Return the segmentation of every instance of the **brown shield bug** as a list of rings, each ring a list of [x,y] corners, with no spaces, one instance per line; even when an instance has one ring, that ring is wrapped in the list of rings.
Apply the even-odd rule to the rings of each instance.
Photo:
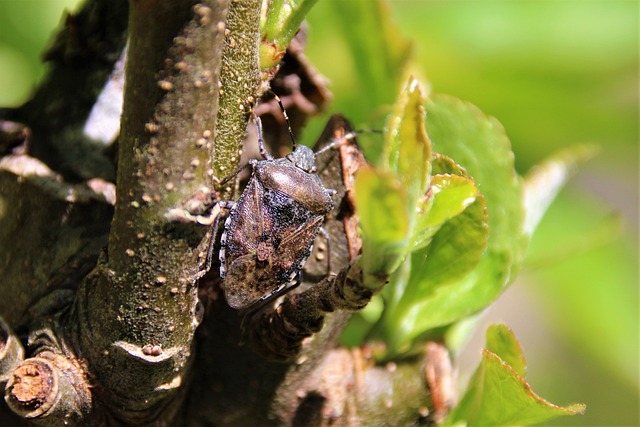
[[[252,172],[248,182],[237,202],[219,201],[219,207],[229,209],[220,241],[220,275],[226,300],[232,308],[243,309],[277,294],[301,274],[302,267],[310,253],[310,249],[324,221],[325,217],[334,207],[332,196],[335,191],[325,188],[316,173],[315,158],[320,152],[338,145],[338,140],[316,153],[302,145],[294,146],[293,152],[283,158],[275,159],[265,150],[260,119],[256,117],[259,147],[263,160],[251,160],[239,170],[250,167]]]

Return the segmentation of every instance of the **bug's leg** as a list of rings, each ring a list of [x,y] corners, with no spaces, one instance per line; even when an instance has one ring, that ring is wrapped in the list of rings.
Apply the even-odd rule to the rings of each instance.
[[[325,229],[321,227],[319,230],[319,232],[326,241],[326,248],[327,270],[327,275],[328,275],[332,272],[331,266],[331,242],[330,237],[328,233]]]
[[[212,232],[207,251],[206,259],[205,263],[204,268],[199,271],[196,276],[196,280],[202,277],[210,270],[212,263],[213,253],[218,232],[218,227],[222,209],[230,210],[235,204],[235,202],[229,201],[218,201],[212,210],[212,211],[216,210],[218,211],[213,221]]]
[[[241,338],[239,344],[241,346],[245,344],[245,338],[248,332],[248,324],[250,324],[254,316],[258,315],[270,304],[297,288],[302,282],[302,274],[300,271],[297,276],[297,280],[291,283],[290,286],[283,289],[281,287],[264,296],[248,307],[242,310],[241,333]]]
[[[242,313],[241,332],[241,339],[238,345],[244,345],[247,334],[247,324],[250,324],[255,315],[259,315],[267,306],[290,292],[298,287],[302,282],[301,272],[299,272],[297,280],[293,282],[290,286],[283,289],[281,287],[264,296],[248,307],[244,309]]]
[[[302,282],[302,273],[301,271],[296,274],[297,278],[291,282],[290,282],[289,286],[281,286],[269,293],[270,294],[265,295],[245,309],[245,316],[251,316],[262,309],[269,304],[282,297],[286,295],[290,292],[297,288]]]
[[[267,160],[273,160],[273,156],[267,151],[264,145],[263,131],[261,119],[257,116],[255,116],[255,122],[257,131],[258,145],[259,151],[262,157]]]
[[[220,278],[224,279],[226,272],[225,267],[226,251],[227,243],[226,245],[227,233],[227,221],[234,215],[234,211],[237,205],[237,202],[227,202],[228,209],[229,211],[229,215],[226,220],[224,225],[222,234],[220,238],[220,249],[219,253],[220,269]]]
[[[220,180],[220,185],[223,186],[245,169],[250,166],[254,166],[253,165],[250,161],[243,165],[236,169],[236,170],[226,177],[221,181]]]

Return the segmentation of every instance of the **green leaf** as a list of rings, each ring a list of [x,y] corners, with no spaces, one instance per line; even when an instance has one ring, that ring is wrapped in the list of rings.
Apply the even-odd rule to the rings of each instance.
[[[523,354],[522,349],[513,332],[506,326],[501,324],[489,325],[486,335],[486,349],[491,352],[499,356],[503,361],[511,366],[518,375],[524,377],[526,373],[526,361]]]
[[[433,177],[432,182],[431,191],[433,199],[433,204],[429,212],[425,217],[429,219],[426,222],[427,226],[431,226],[442,223],[456,216],[464,210],[475,201],[478,191],[474,181],[470,178],[453,175],[438,175]]]
[[[406,244],[406,238],[410,227],[407,215],[406,202],[407,197],[404,189],[393,174],[369,167],[364,167],[357,172],[355,183],[355,198],[358,209],[363,240],[363,245],[361,263],[366,274],[391,274],[397,267]]]
[[[487,346],[496,352],[484,348],[480,365],[474,374],[462,399],[445,420],[442,426],[450,426],[464,424],[471,426],[505,426],[537,424],[561,416],[581,414],[585,411],[585,404],[574,404],[564,407],[554,405],[534,393],[522,375],[526,368],[520,346],[510,330],[504,326],[494,326],[487,331]]]
[[[500,281],[502,264],[488,258],[484,265],[480,264],[487,241],[487,215],[483,197],[479,196],[476,201],[460,214],[447,221],[435,235],[430,245],[413,253],[410,259],[411,268],[409,278],[400,298],[394,293],[394,298],[387,301],[385,337],[391,353],[406,347],[407,343],[432,328],[448,324],[471,314],[480,309],[474,300],[477,296],[477,292],[472,292],[474,285],[480,281]]]
[[[446,221],[458,215],[475,201],[478,191],[474,181],[470,178],[454,175],[435,175],[432,179],[429,194],[430,196],[422,214],[418,216],[418,222],[413,233],[413,249],[416,250],[426,245],[430,242],[432,237]]]
[[[393,175],[374,168],[364,167],[358,173],[356,177],[356,205],[370,208],[359,210],[360,222],[363,234],[370,241],[385,245],[391,244],[396,245],[404,240],[408,231],[408,225],[405,213],[405,192]]]
[[[409,197],[407,202],[409,207],[414,207],[425,194],[429,186],[430,179],[431,145],[425,129],[425,116],[423,95],[417,80],[410,78],[406,88],[401,92],[387,121],[387,127],[385,133],[385,145],[380,167],[395,172],[406,191]],[[415,208],[409,214],[414,217]]]
[[[438,282],[433,279],[423,279],[428,284],[420,287],[432,289],[428,298],[415,296],[413,306],[403,308],[408,320],[404,321],[407,333],[411,329],[410,335],[415,335],[418,331],[455,322],[484,308],[494,300],[513,280],[523,261],[529,238],[524,227],[523,191],[521,178],[515,173],[510,145],[502,127],[496,120],[485,116],[474,106],[450,97],[438,96],[427,102],[427,127],[434,149],[450,158],[463,167],[474,180],[485,198],[488,215],[488,233],[486,248],[475,268],[466,274],[446,283]],[[435,168],[450,170],[455,167],[445,158],[436,156]],[[416,277],[434,274],[436,264],[432,257],[433,266],[428,273],[421,270],[420,263],[414,265]],[[439,264],[439,270],[448,270],[449,263]],[[451,268],[452,275],[460,273],[463,269]],[[467,236],[468,241],[478,238],[478,234]],[[463,244],[458,249],[466,249]],[[463,257],[464,250],[458,255]],[[454,260],[450,257],[442,259]],[[482,246],[478,245],[476,251]]]
[[[468,175],[467,171],[463,167],[458,164],[452,159],[444,154],[438,153],[433,153],[432,160],[432,174],[437,175],[446,175],[446,174],[459,176],[463,177],[467,177]]]
[[[515,276],[523,261],[528,243],[528,237],[524,229],[523,187],[521,178],[516,174],[514,167],[514,158],[509,141],[502,126],[496,119],[486,116],[474,106],[451,97],[436,96],[426,103],[428,132],[431,139],[434,151],[444,154],[466,169],[476,182],[481,193],[485,196],[489,215],[489,235],[488,246],[492,253],[502,253],[504,259],[510,261],[509,265],[504,265],[510,279]]]
[[[405,89],[400,94],[388,122],[389,124],[385,132],[385,147],[380,169],[367,168],[360,172],[356,179],[356,204],[360,218],[363,240],[363,255],[361,262],[366,276],[372,275],[380,277],[392,274],[411,249],[409,242],[417,221],[419,203],[421,203],[429,186],[430,176],[431,147],[424,125],[424,116],[423,97],[417,81],[411,77]]]
[[[412,256],[413,260],[412,266],[411,285],[415,282],[418,292],[430,291],[440,285],[450,283],[463,277],[475,268],[486,248],[488,230],[487,225],[487,214],[483,197],[479,195],[471,205],[460,214],[449,219],[435,235],[430,245],[423,250],[414,252]]]

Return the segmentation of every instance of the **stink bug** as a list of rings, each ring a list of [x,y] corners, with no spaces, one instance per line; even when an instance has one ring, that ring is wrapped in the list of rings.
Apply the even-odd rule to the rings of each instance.
[[[220,274],[223,291],[228,304],[234,309],[244,309],[279,292],[300,275],[303,265],[310,253],[310,249],[327,215],[334,207],[332,196],[334,191],[326,189],[316,174],[315,159],[316,153],[306,146],[294,146],[293,152],[283,158],[275,159],[265,150],[260,119],[256,116],[259,150],[264,160],[250,160],[242,169],[249,166],[252,170],[249,181],[237,202],[220,201],[220,207],[229,209],[220,242]],[[322,150],[328,149],[336,145],[337,141]]]

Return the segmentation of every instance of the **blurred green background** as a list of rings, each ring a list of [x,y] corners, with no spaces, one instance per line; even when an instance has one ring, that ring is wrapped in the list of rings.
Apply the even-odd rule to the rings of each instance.
[[[535,392],[555,403],[583,402],[588,405],[586,415],[557,419],[552,425],[640,426],[639,390],[640,386],[638,259],[638,143],[639,1],[631,0],[444,1],[390,1],[396,34],[413,41],[414,62],[412,71],[429,81],[432,91],[450,94],[473,103],[503,123],[512,142],[519,173],[524,174],[534,164],[561,147],[587,142],[602,146],[601,155],[584,166],[552,206],[534,236],[525,270],[511,288],[484,314],[481,327],[460,356],[460,381],[464,383],[478,362],[486,324],[500,320],[511,327],[522,342],[529,366],[527,378]],[[65,8],[73,10],[76,0],[1,0],[0,5],[0,107],[15,106],[25,101],[45,71],[38,58]],[[350,10],[369,7],[370,1],[320,0],[311,13],[307,55],[329,81],[335,97],[332,109],[355,119],[359,126],[372,126],[370,94],[380,88],[367,87],[345,41],[345,26],[357,24],[359,16],[338,16],[342,6]],[[316,133],[323,120],[318,118],[307,133]],[[372,40],[383,30],[371,25]]]

